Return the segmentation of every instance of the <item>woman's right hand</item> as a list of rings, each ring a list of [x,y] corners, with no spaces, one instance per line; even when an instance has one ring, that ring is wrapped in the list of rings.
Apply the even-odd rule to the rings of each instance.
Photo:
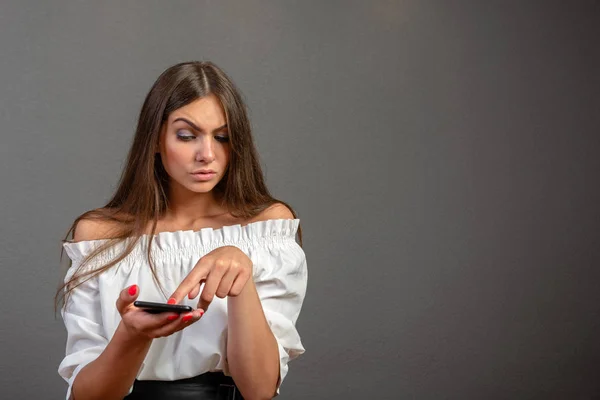
[[[122,320],[121,325],[131,338],[150,339],[165,337],[183,329],[197,321],[201,318],[203,311],[196,309],[191,312],[181,313],[166,312],[155,314],[146,312],[141,309],[134,306],[133,303],[137,298],[140,291],[138,285],[133,285],[122,290],[119,297],[116,302],[116,306],[121,316]]]

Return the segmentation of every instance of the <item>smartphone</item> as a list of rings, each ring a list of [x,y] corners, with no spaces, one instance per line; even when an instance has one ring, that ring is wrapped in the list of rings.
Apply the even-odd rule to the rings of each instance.
[[[186,305],[174,304],[161,303],[141,301],[135,301],[133,305],[142,309],[146,312],[154,314],[165,312],[172,312],[179,313],[190,312],[192,311],[192,307]]]

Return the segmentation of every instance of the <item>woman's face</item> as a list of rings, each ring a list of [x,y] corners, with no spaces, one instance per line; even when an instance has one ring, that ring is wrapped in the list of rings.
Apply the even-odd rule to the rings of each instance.
[[[171,178],[171,184],[179,185],[193,192],[200,193],[210,192],[222,178],[226,171],[230,155],[229,137],[226,122],[226,117],[222,106],[216,95],[210,94],[172,112],[163,126],[160,137],[159,149],[164,168]]]

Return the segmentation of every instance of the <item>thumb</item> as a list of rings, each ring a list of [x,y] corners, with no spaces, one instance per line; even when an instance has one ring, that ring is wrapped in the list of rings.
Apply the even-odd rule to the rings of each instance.
[[[135,284],[126,288],[121,291],[116,303],[117,308],[120,313],[124,312],[126,308],[132,304],[137,298],[139,294],[139,287]]]

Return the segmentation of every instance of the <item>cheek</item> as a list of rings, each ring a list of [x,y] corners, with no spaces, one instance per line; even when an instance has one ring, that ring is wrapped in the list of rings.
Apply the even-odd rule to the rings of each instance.
[[[193,157],[193,151],[190,146],[182,146],[177,143],[166,143],[164,150],[164,155],[163,162],[167,171],[172,171],[188,164],[190,157]]]
[[[229,163],[230,157],[230,147],[228,146],[222,146],[220,150],[219,159],[223,161],[221,162],[225,165]]]

